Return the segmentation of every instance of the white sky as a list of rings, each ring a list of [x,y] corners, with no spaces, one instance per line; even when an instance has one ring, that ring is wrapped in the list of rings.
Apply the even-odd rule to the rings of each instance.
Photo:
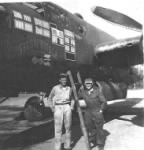
[[[114,27],[113,25],[94,15],[91,11],[91,9],[95,6],[100,6],[118,11],[127,15],[131,17],[141,23],[144,23],[144,0],[54,0],[52,1],[58,4],[64,8],[72,12],[73,13],[77,12],[81,13],[85,20],[89,22],[95,26],[103,30],[118,39],[121,39],[138,36],[140,34],[134,31],[126,29],[116,25]]]
[[[117,25],[113,26],[109,23],[100,18],[95,16],[91,11],[91,8],[95,6],[100,6],[118,11],[129,16],[138,21],[142,24],[144,24],[144,0],[48,0],[52,2],[53,2],[67,10],[73,13],[77,12],[81,14],[83,14],[82,15],[86,21],[103,30],[111,34],[117,38],[118,39],[123,39],[123,38],[136,36],[140,33],[136,33],[135,31],[130,30],[130,31],[125,29],[118,26]],[[37,1],[42,1],[40,0],[7,0],[9,2],[16,2],[24,1],[22,2]],[[0,2],[6,2],[6,0],[2,0]],[[49,1],[47,0],[42,0],[45,1]]]

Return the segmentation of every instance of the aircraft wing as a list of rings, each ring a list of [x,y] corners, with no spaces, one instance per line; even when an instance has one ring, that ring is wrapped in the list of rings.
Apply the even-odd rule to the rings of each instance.
[[[98,6],[92,10],[93,13],[98,16],[110,22],[118,24],[132,29],[138,30],[142,30],[142,25],[133,19],[129,17],[128,16],[113,10],[101,7],[98,7]]]
[[[102,44],[97,45],[95,48],[95,53],[96,57],[100,62],[100,63],[104,65],[115,66],[130,66],[140,64],[144,63],[143,62],[143,56],[142,35],[141,37],[137,36],[139,37],[128,38],[130,39],[116,40],[111,42],[107,42]]]
[[[143,43],[142,25],[133,19],[123,14],[113,10],[101,7],[95,7],[92,11],[94,14],[111,23],[113,23],[122,27],[127,28],[127,30],[135,30],[135,32],[139,32],[140,34],[130,38],[126,38],[112,41],[112,42],[103,43],[99,45],[96,46],[95,51],[96,57],[99,61],[100,64],[112,66],[129,66],[133,65],[142,64],[143,62]]]

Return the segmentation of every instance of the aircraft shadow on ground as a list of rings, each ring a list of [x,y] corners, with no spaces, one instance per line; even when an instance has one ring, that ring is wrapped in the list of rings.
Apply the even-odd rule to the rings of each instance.
[[[23,147],[31,145],[38,143],[43,142],[46,140],[50,139],[54,137],[54,126],[53,122],[48,122],[50,123],[46,123],[35,127],[33,127],[20,133],[14,135],[9,138],[2,144],[3,148],[10,148],[19,147]]]
[[[25,131],[21,132],[17,134],[11,135],[11,137],[7,139],[7,140],[3,142],[2,147],[3,145],[3,149],[7,148],[22,147],[26,147],[35,144],[43,142],[53,138],[54,136],[54,123],[53,121],[51,122],[40,125],[36,127],[33,127]],[[72,142],[72,147],[75,146],[76,142],[79,140],[82,135],[80,127],[78,123],[77,123],[73,125],[72,130],[72,138],[73,144]]]
[[[4,141],[2,145],[4,150],[5,147],[6,148],[25,147],[35,144],[43,142],[48,140],[54,137],[54,124],[53,122],[49,122],[29,129],[24,131],[17,134],[12,135],[11,137]],[[144,126],[143,112],[143,108],[134,108],[132,107],[143,100],[141,99],[137,99],[131,100],[133,99],[127,99],[126,101],[118,102],[115,103],[108,106],[108,107],[104,114],[105,118],[105,121],[108,122],[114,119],[119,119],[127,121],[131,121],[134,124],[140,126]],[[75,145],[78,141],[81,138],[82,134],[80,127],[80,123],[79,123],[78,119],[73,119],[77,121],[73,121],[72,132],[72,140],[73,142],[72,147],[76,146]],[[127,120],[119,117],[123,115],[137,115],[131,120]],[[108,136],[110,133],[107,131],[105,131],[105,135]]]
[[[138,98],[130,98],[125,101],[117,102],[116,102],[113,104],[109,105],[107,109],[104,113],[105,121],[108,122],[114,119],[122,120],[127,121],[129,121],[136,125],[141,126],[143,127],[144,125],[144,106],[143,108],[133,107],[135,105],[141,102],[144,99]],[[135,117],[131,119],[133,120],[131,120],[122,118],[119,118],[123,115],[135,115]]]

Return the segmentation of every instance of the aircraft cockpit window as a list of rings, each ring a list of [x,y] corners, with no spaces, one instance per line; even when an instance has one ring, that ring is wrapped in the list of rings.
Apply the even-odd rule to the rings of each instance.
[[[22,29],[20,30],[24,30],[24,25],[23,21],[17,20],[15,20],[15,28]]]
[[[24,20],[28,22],[31,22],[31,17],[26,15],[24,15]]]
[[[16,18],[23,19],[23,17],[21,13],[17,11],[13,11],[14,17]]]
[[[19,12],[14,10],[13,12],[14,18],[14,24],[15,28],[22,30],[28,31],[29,32],[33,32],[32,24],[31,21],[31,17],[27,15],[23,14],[22,14]]]
[[[46,37],[50,37],[50,33],[49,29],[50,31],[50,26],[48,22],[37,18],[34,18],[35,26],[35,30],[36,34],[38,34]]]

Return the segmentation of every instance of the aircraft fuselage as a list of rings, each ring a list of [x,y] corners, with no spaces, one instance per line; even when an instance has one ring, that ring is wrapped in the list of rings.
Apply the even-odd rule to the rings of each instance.
[[[119,77],[119,71],[117,74],[112,68],[113,61],[101,58],[101,61],[95,57],[95,47],[99,44],[115,40],[115,38],[108,34],[93,26],[86,22],[82,19],[51,3],[38,3],[34,5],[27,3],[2,3],[0,9],[0,77],[0,92],[2,95],[5,88],[6,90],[15,89],[19,91],[37,91],[50,89],[56,82],[57,75],[61,72],[69,69],[75,72],[80,71],[83,77],[89,76],[93,76],[96,80],[103,81],[107,81],[111,79],[116,82],[125,82],[123,76]],[[117,70],[122,69],[126,74],[126,80],[129,75],[129,66],[125,65],[127,62],[127,56],[121,63]],[[135,45],[135,48],[139,47],[139,45]],[[117,62],[113,65],[113,66],[117,66]],[[47,58],[45,61],[45,55]],[[103,67],[107,65],[107,68]],[[124,56],[119,53],[122,56]]]

